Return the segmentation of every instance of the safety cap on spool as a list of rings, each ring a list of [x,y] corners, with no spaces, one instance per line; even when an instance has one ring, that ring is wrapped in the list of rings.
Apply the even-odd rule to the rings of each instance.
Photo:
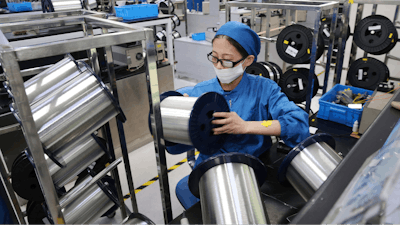
[[[234,152],[236,153],[227,153],[215,156],[208,159],[200,163],[191,173],[188,180],[189,188],[193,195],[198,198],[200,197],[199,190],[199,183],[202,176],[210,169],[214,167],[222,164],[231,163],[240,163],[245,164],[251,167],[254,171],[259,187],[263,184],[267,177],[267,172],[266,168],[262,162],[257,158],[252,155],[248,154],[240,153]]]
[[[278,170],[278,178],[279,182],[283,183],[287,181],[286,177],[286,173],[288,168],[292,161],[302,150],[311,145],[315,143],[324,142],[330,146],[331,148],[335,149],[335,142],[334,138],[330,135],[325,133],[320,133],[322,134],[316,134],[307,138],[294,147],[287,155],[284,159],[280,166]]]
[[[200,96],[195,103],[192,110],[189,121],[189,135],[192,143],[195,148],[203,154],[207,155],[211,155],[220,149],[227,138],[227,134],[219,135],[214,135],[212,129],[220,126],[210,123],[216,118],[213,116],[214,112],[230,112],[229,106],[224,97],[216,92],[207,92]]]

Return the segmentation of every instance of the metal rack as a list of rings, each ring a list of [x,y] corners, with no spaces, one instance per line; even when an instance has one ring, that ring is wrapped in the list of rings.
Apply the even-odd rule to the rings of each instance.
[[[244,7],[251,8],[251,22],[250,22],[252,30],[255,26],[255,20],[256,8],[262,8],[267,10],[266,16],[267,28],[270,26],[269,22],[271,14],[271,9],[283,9],[286,13],[286,26],[290,25],[289,22],[289,16],[296,12],[296,10],[316,11],[316,15],[313,30],[314,28],[313,42],[311,51],[310,70],[308,81],[312,84],[308,86],[306,104],[306,111],[310,111],[313,89],[314,80],[313,75],[315,74],[316,56],[318,39],[320,24],[324,11],[330,10],[330,12],[333,16],[331,26],[330,43],[327,56],[327,63],[325,71],[325,77],[323,91],[325,94],[329,74],[332,51],[334,44],[334,37],[336,26],[339,3],[329,1],[313,2],[301,0],[297,1],[287,0],[261,0],[263,1],[251,2],[236,2],[238,1],[227,2],[225,6],[226,12],[226,21],[230,21],[231,17],[231,7]],[[265,60],[268,61],[268,51],[269,47],[268,42],[266,42],[265,49]],[[269,34],[269,29],[267,29],[265,35],[264,40],[271,41]]]
[[[364,8],[364,4],[373,4],[372,15],[375,15],[379,4],[386,5],[396,5],[396,9],[393,21],[396,27],[396,21],[399,17],[400,3],[398,0],[353,0],[352,2],[343,0],[339,0],[338,2],[343,3],[344,27],[346,27],[349,25],[350,9],[352,4],[358,4],[357,13],[355,22],[355,26],[362,19],[362,15]],[[343,41],[339,41],[338,46],[339,50],[338,54],[336,71],[335,76],[336,83],[340,83],[343,68],[344,54],[346,43],[347,30],[343,30],[341,40]],[[355,61],[356,56],[358,47],[357,47],[354,42],[352,44],[350,57],[349,61],[349,65]],[[385,55],[384,63],[387,64],[389,59],[400,61],[400,59],[390,54],[390,52]],[[366,57],[368,53],[364,52],[364,57]],[[400,79],[392,78],[390,79],[396,80],[400,80]]]
[[[171,204],[169,197],[169,188],[165,156],[165,150],[161,124],[156,58],[156,54],[153,37],[153,30],[145,28],[133,27],[126,24],[92,16],[86,14],[101,16],[105,15],[82,10],[71,12],[65,12],[36,15],[29,15],[24,18],[16,19],[11,23],[0,25],[0,60],[7,79],[13,92],[15,105],[18,109],[24,135],[31,155],[35,164],[35,171],[45,199],[51,217],[55,223],[65,223],[56,191],[46,163],[41,142],[35,125],[22,78],[24,73],[20,69],[18,62],[39,58],[48,57],[86,50],[95,73],[99,74],[100,70],[97,55],[96,48],[104,48],[110,84],[114,97],[118,100],[116,81],[111,46],[136,41],[141,41],[146,57],[145,61],[149,103],[154,113],[152,114],[155,145],[160,183],[163,200],[164,215],[166,223],[172,220]],[[7,40],[4,34],[15,31],[35,29],[39,30],[54,27],[61,27],[75,25],[81,26],[84,33],[82,37],[59,41],[17,47]],[[108,150],[114,162],[95,177],[100,177],[111,171],[116,183],[119,201],[121,205],[121,215],[126,218],[128,210],[125,206],[118,174],[118,170],[113,170],[121,160],[115,158],[110,129],[108,123],[103,128],[108,144]],[[125,166],[133,210],[137,212],[137,207],[135,195],[122,122],[117,120],[118,130],[122,154]],[[9,181],[10,175],[7,171],[3,161],[0,162],[0,170],[3,183],[7,190],[10,200],[13,204],[15,213],[20,223],[25,223],[20,209]],[[101,29],[102,33],[98,35],[93,35],[93,27]]]

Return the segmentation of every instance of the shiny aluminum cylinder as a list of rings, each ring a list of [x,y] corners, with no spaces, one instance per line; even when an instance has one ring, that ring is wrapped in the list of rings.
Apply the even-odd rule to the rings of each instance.
[[[72,180],[80,173],[84,170],[92,163],[104,155],[105,152],[92,136],[85,136],[71,145],[67,145],[62,148],[58,150],[54,157],[60,162],[66,166],[63,168],[61,168],[57,165],[49,158],[46,159],[47,164],[54,184],[59,188],[64,186]]]
[[[97,183],[94,183],[77,197],[72,201],[68,204],[62,207],[62,210],[66,224],[86,224],[94,222],[95,220],[99,218],[111,208],[115,204],[112,199],[104,193]],[[60,202],[63,201],[61,197]]]
[[[342,160],[342,157],[337,154],[334,149],[335,144],[334,140],[330,135],[324,134],[317,134],[306,139],[300,143],[286,156],[281,165],[278,172],[279,181],[283,182],[288,181],[302,197],[306,202],[316,192]]]
[[[80,74],[80,71],[72,56],[68,55],[69,56],[65,58],[44,71],[35,76],[24,83],[25,88],[29,103],[32,105],[38,101],[42,98],[47,96],[54,91],[58,89],[75,77]]]
[[[266,171],[264,165],[256,158],[250,155],[237,153],[225,154],[211,158],[199,164],[189,177],[189,187],[191,191],[196,197],[200,196],[203,224],[267,224],[267,217],[260,193],[259,186],[264,182],[266,175]],[[198,190],[196,184],[196,183],[198,183]]]
[[[179,143],[189,145],[193,145],[190,138],[188,129],[189,125],[189,121],[191,113],[193,106],[198,99],[195,97],[178,97],[172,96],[163,100],[160,105],[163,128],[164,138],[171,142]]]
[[[97,78],[90,70],[86,70],[62,87],[58,92],[50,97],[41,100],[31,107],[33,116],[40,139],[45,149],[49,152],[53,152],[72,141],[83,136],[88,136],[111,119],[121,112],[107,88]],[[19,118],[16,110],[12,107],[10,107],[17,119]]]
[[[203,219],[203,223],[208,224],[266,224],[267,222],[259,190],[253,169],[247,165],[238,163],[227,163],[212,168],[205,173],[201,179],[199,185]]]
[[[324,182],[341,161],[342,159],[329,145],[324,142],[319,143],[315,143],[307,147],[300,152],[292,161],[288,169],[287,178],[288,180],[304,199],[307,201]],[[307,185],[302,184],[304,183],[301,179],[305,181]]]
[[[123,224],[131,224],[148,225],[152,225],[156,224],[147,217],[142,214],[135,212],[133,213],[132,213],[120,223]]]

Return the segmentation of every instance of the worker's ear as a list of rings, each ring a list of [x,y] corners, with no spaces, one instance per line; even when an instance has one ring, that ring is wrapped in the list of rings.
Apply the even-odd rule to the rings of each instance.
[[[251,65],[253,62],[255,58],[254,55],[249,55],[244,61],[243,65],[245,68]]]

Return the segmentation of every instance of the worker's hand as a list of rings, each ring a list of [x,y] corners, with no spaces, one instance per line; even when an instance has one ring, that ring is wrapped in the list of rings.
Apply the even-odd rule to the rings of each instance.
[[[190,96],[186,93],[184,93],[183,95],[184,97],[188,97]]]
[[[225,134],[223,133],[230,134],[246,134],[247,130],[247,123],[235,112],[216,112],[212,115],[215,117],[220,119],[213,120],[211,124],[224,125],[221,127],[215,128],[213,129],[214,135]]]

